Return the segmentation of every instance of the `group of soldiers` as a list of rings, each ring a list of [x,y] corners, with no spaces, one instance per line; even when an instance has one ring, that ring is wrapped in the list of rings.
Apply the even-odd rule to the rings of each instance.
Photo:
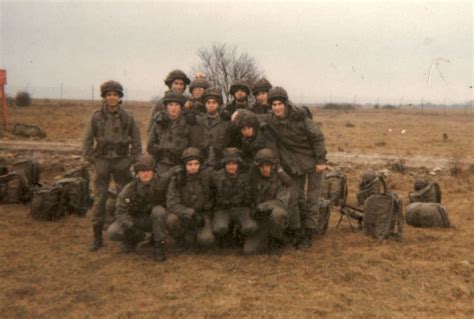
[[[319,127],[309,116],[307,112],[291,103],[283,87],[273,87],[264,77],[251,88],[243,81],[234,81],[230,88],[231,102],[224,105],[221,90],[211,86],[204,76],[199,75],[192,81],[181,70],[173,70],[164,81],[169,89],[153,107],[147,129],[148,135],[146,151],[143,155],[138,126],[132,114],[122,106],[123,86],[114,80],[101,85],[102,107],[94,112],[86,128],[83,143],[83,155],[95,168],[95,199],[92,218],[94,238],[89,250],[96,251],[103,246],[103,231],[106,218],[106,204],[109,186],[112,176],[119,192],[115,213],[116,220],[108,228],[109,239],[121,241],[124,251],[133,251],[145,238],[145,233],[152,233],[149,244],[153,246],[155,261],[165,261],[166,240],[170,235],[179,247],[200,247],[204,248],[224,246],[230,243],[240,244],[245,255],[266,251],[278,251],[288,242],[299,248],[309,247],[318,222],[318,205],[322,174],[326,167],[326,153],[324,137]],[[255,104],[248,104],[251,93],[255,98]],[[183,95],[189,85],[190,97]]]

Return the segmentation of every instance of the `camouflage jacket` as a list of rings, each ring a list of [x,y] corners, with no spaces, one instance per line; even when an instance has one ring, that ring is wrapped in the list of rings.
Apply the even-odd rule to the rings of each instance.
[[[183,150],[189,147],[196,147],[202,151],[204,142],[202,138],[202,128],[200,124],[201,119],[195,115],[189,112],[188,115],[192,116],[192,122],[188,116],[180,115],[176,120],[170,120],[166,113],[162,112],[158,112],[155,116],[153,125],[150,131],[147,146],[147,152],[153,156],[157,162],[169,165],[175,165],[179,164]]]
[[[165,111],[165,107],[163,101],[163,97],[159,99],[152,108],[152,110],[151,110],[148,124],[147,128],[147,132],[151,132],[150,131],[154,123],[154,118],[156,114],[156,113]]]
[[[207,114],[205,114],[202,119],[202,125],[204,133],[205,141],[205,145],[203,150],[203,154],[205,158],[205,163],[208,166],[216,167],[220,161],[222,157],[222,153],[224,149],[229,146],[231,137],[231,126],[229,122],[223,120],[218,114],[216,118],[211,117]]]
[[[238,104],[236,100],[233,100],[227,104],[224,109],[224,111],[227,111],[230,117],[236,110],[241,109],[249,109],[248,102],[245,102],[241,104]]]
[[[133,162],[140,155],[142,150],[139,130],[132,114],[121,106],[119,106],[116,112],[110,112],[105,104],[99,109],[94,111],[87,125],[83,139],[83,155],[85,159],[93,162],[95,157],[107,158],[108,159],[130,157]]]
[[[290,109],[290,111],[285,118],[278,118],[272,113],[261,115],[259,118],[266,122],[269,128],[276,139],[280,158],[283,168],[289,173],[295,175],[301,175],[309,172],[315,169],[315,164],[324,164],[326,160],[325,138],[318,125],[314,122],[306,117],[302,119],[294,116],[294,110]]]
[[[206,172],[202,171],[195,176],[189,176],[182,170],[174,176],[169,185],[167,193],[167,207],[168,211],[182,217],[186,216],[185,211],[190,208],[195,210],[195,212],[203,214],[209,214],[212,207],[212,198],[209,183],[209,177]]]
[[[271,110],[271,106],[268,104],[261,104],[257,102],[256,102],[251,106],[250,106],[249,110],[257,114],[265,114],[270,112]]]
[[[215,201],[215,207],[218,209],[226,209],[234,207],[248,207],[252,205],[251,195],[250,178],[247,173],[240,173],[235,177],[231,177],[225,172],[225,168],[213,173],[210,180],[211,191],[214,195]]]
[[[125,186],[119,194],[117,200],[115,213],[117,220],[121,225],[132,226],[135,218],[150,214],[153,207],[160,205],[161,206],[166,207],[166,196],[169,183],[172,175],[167,173],[162,175],[153,177],[150,183],[146,184],[142,183],[138,178],[134,180]]]
[[[271,132],[266,124],[262,124],[259,128],[255,133],[253,137],[249,138],[243,137],[241,134],[239,144],[237,147],[241,149],[244,161],[248,167],[253,166],[255,161],[255,156],[258,151],[264,148],[268,148],[272,150],[277,157],[278,155],[278,149],[276,144],[276,140],[272,132]]]
[[[258,206],[259,204],[268,205],[276,205],[287,209],[290,195],[289,188],[285,186],[285,182],[281,178],[279,174],[275,171],[272,171],[271,177],[263,177],[258,170],[258,167],[252,170],[251,180],[251,184],[253,200],[253,205]]]

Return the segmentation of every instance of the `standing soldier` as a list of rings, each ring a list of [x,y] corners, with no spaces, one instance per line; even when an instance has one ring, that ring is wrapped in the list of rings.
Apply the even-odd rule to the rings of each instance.
[[[186,90],[186,86],[190,84],[190,80],[184,72],[180,70],[172,70],[167,76],[164,81],[165,85],[170,89],[167,91],[172,91],[184,94],[185,90]],[[154,121],[153,119],[155,115],[158,111],[164,111],[165,108],[163,98],[160,98],[157,102],[152,109],[151,114],[149,120],[147,131],[150,131]]]
[[[252,112],[248,110],[241,110],[236,118],[235,125],[240,135],[240,140],[236,143],[242,152],[243,159],[248,168],[255,164],[255,157],[258,151],[264,148],[268,148],[272,150],[277,154],[278,154],[275,137],[274,138],[273,134],[266,123],[260,123],[256,115]]]
[[[326,167],[326,157],[325,138],[318,125],[308,118],[297,113],[289,101],[287,92],[281,87],[273,87],[269,93],[269,101],[273,112],[262,117],[271,129],[277,140],[278,149],[283,168],[292,177],[292,183],[289,207],[291,213],[290,228],[297,231],[298,247],[303,248],[310,247],[312,240],[312,233],[317,226],[319,211],[319,199],[322,174]],[[306,180],[308,184],[305,197],[305,184]]]
[[[124,252],[133,251],[139,242],[143,241],[146,232],[153,232],[154,236],[155,260],[160,261],[165,261],[163,238],[158,235],[160,231],[159,227],[161,207],[166,205],[166,194],[171,174],[166,174],[163,176],[156,176],[153,169],[153,159],[147,154],[142,156],[134,166],[134,170],[137,178],[133,181],[125,186],[118,196],[116,208],[116,216],[117,220],[109,227],[108,234],[110,239],[116,241],[122,241],[122,245]]]
[[[105,209],[111,177],[113,177],[118,193],[131,179],[130,166],[141,153],[141,146],[139,130],[132,114],[124,109],[121,105],[123,94],[123,88],[121,84],[115,81],[107,81],[101,85],[101,95],[103,99],[103,104],[101,108],[93,113],[85,131],[83,142],[83,152],[84,158],[95,166],[95,203],[92,221],[93,225],[94,240],[90,247],[90,251],[96,251],[103,246],[103,240],[102,233],[106,214]]]
[[[250,108],[251,111],[257,114],[263,114],[267,113],[271,111],[271,107],[268,102],[268,95],[269,91],[272,87],[271,83],[265,78],[262,78],[255,83],[252,89],[252,92],[256,100],[254,104]]]
[[[222,238],[230,232],[234,232],[232,226],[236,226],[245,240],[253,235],[257,232],[258,228],[257,222],[250,217],[250,208],[252,204],[251,194],[250,179],[247,173],[242,172],[242,167],[243,163],[240,150],[233,148],[227,148],[224,151],[222,162],[225,167],[214,173],[211,179],[211,188],[215,197],[215,209],[213,221],[213,229],[214,235],[218,238]],[[248,252],[244,240],[244,253]]]
[[[189,241],[203,247],[208,247],[214,244],[214,236],[212,232],[212,210],[212,198],[209,186],[209,181],[208,174],[201,170],[202,161],[203,159],[198,148],[191,147],[184,150],[182,157],[182,169],[175,174],[169,185],[167,193],[167,209],[160,208],[159,216],[159,227],[155,233],[156,239],[163,243],[168,229],[170,234],[181,246]]]
[[[206,109],[204,105],[203,96],[206,89],[210,87],[210,84],[205,78],[197,77],[191,83],[189,87],[189,90],[191,94],[191,110],[198,113],[206,113]]]
[[[228,114],[229,118],[237,109],[248,109],[248,98],[251,92],[249,87],[244,81],[240,80],[236,80],[232,82],[230,89],[230,94],[233,98],[231,102],[227,104],[225,110]]]
[[[222,119],[220,115],[220,109],[223,103],[221,91],[216,88],[207,88],[203,96],[203,101],[206,109],[206,113],[203,117],[202,124],[206,140],[206,143],[204,148],[205,162],[206,166],[217,167],[221,160],[223,151],[229,144],[230,142],[231,127],[229,122]]]
[[[147,152],[154,157],[156,164],[156,170],[158,174],[162,174],[180,163],[181,156],[184,149],[193,146],[201,149],[204,142],[202,140],[202,131],[195,113],[187,112],[185,117],[182,111],[185,101],[184,95],[170,90],[164,96],[163,101],[166,111],[161,111],[155,114],[153,126],[150,131],[147,146]]]
[[[262,229],[249,240],[248,250],[255,252],[264,247],[267,237],[270,236],[270,249],[275,249],[279,250],[283,245],[283,238],[284,232],[289,223],[288,204],[290,193],[289,189],[285,185],[286,181],[280,177],[282,173],[278,172],[278,162],[274,152],[270,149],[265,148],[258,151],[255,160],[256,167],[252,171],[251,179],[252,193],[254,197],[254,208],[251,212],[251,217],[259,221],[259,228]]]

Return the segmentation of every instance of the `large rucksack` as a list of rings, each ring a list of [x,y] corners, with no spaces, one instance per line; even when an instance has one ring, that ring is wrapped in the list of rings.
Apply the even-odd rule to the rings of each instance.
[[[370,196],[374,194],[378,194],[382,192],[384,180],[382,175],[374,171],[369,170],[363,173],[361,181],[358,186],[357,199],[359,205],[363,205],[366,199]]]
[[[88,181],[89,183],[90,179],[90,175],[88,170],[86,166],[82,165],[75,167],[68,170],[64,173],[64,177],[67,178],[82,178]]]
[[[382,178],[382,192],[378,194],[372,194],[364,201],[364,230],[365,234],[378,239],[385,239],[389,237],[395,236],[401,239],[403,234],[403,208],[401,199],[395,193],[388,191],[387,186]]]
[[[64,178],[59,180],[54,184],[59,186],[62,190],[63,194],[62,194],[64,201],[64,207],[66,212],[76,214],[80,216],[84,216],[91,205],[92,201],[90,197],[88,181],[82,178],[78,177],[74,177],[70,178]]]
[[[14,126],[13,134],[26,137],[37,137],[42,138],[46,137],[46,132],[39,127],[38,126],[22,124],[20,123],[16,123],[15,128]]]
[[[55,184],[56,185],[47,186],[40,188],[35,189],[33,192],[33,198],[31,203],[30,216],[37,220],[52,221],[57,220],[65,215],[65,200],[63,191],[61,185]]]
[[[418,202],[435,203],[441,203],[441,190],[439,184],[425,179],[418,179],[414,185],[414,191],[410,192],[408,196],[410,203]]]
[[[446,209],[437,203],[427,203],[418,202],[410,204],[406,208],[406,220],[407,224],[417,227],[438,227],[449,228],[451,224],[450,223]]]
[[[19,161],[13,163],[10,170],[18,173],[24,176],[28,183],[28,186],[31,188],[35,186],[40,186],[40,180],[41,172],[40,168],[39,163],[33,160],[25,160]]]
[[[323,198],[319,198],[319,211],[318,222],[317,227],[315,231],[315,234],[320,235],[324,235],[327,231],[329,223],[331,210],[331,204],[329,200]]]
[[[343,206],[346,200],[347,196],[347,177],[340,171],[333,171],[324,174],[321,186],[321,197],[322,197],[330,201],[332,205],[337,206]]]
[[[30,188],[28,187],[28,183],[24,176],[15,172],[14,172],[0,176],[0,203],[16,203],[25,202],[29,200],[31,196]]]

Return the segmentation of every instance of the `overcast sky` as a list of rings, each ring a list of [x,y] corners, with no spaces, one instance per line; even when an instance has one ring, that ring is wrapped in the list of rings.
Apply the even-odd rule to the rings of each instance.
[[[433,102],[463,102],[472,98],[473,66],[473,6],[471,2],[447,2],[438,4],[423,2],[339,2],[333,3],[312,1],[300,3],[290,2],[160,2],[126,1],[119,3],[110,1],[48,2],[1,1],[0,67],[8,71],[7,93],[14,94],[18,89],[27,88],[35,96],[59,97],[61,82],[64,96],[90,98],[93,85],[96,92],[100,83],[115,78],[126,87],[129,99],[148,99],[164,91],[163,79],[170,70],[178,68],[188,72],[198,63],[196,50],[221,42],[232,44],[253,56],[273,84],[285,87],[295,102],[355,101],[397,103],[418,102],[422,99]]]

